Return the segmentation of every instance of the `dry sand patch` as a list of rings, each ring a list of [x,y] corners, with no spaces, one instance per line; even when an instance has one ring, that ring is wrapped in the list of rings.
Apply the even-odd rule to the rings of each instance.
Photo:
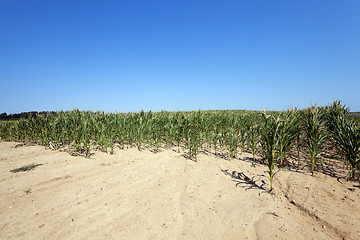
[[[0,239],[344,239],[360,239],[360,189],[355,187],[353,192],[347,188],[353,188],[354,183],[339,183],[337,179],[318,173],[313,175],[282,170],[276,177],[274,184],[276,191],[275,195],[267,194],[261,189],[235,177],[241,172],[254,179],[259,186],[268,179],[258,177],[267,169],[259,164],[254,169],[249,162],[236,159],[229,161],[215,156],[200,154],[198,163],[184,158],[182,154],[170,149],[155,154],[147,150],[139,151],[134,148],[126,150],[116,150],[114,155],[97,152],[90,158],[70,156],[68,153],[48,150],[41,146],[25,146],[14,148],[17,143],[9,142],[0,142],[0,164],[1,168],[0,193]],[[29,171],[13,173],[10,170],[33,163],[44,164]]]

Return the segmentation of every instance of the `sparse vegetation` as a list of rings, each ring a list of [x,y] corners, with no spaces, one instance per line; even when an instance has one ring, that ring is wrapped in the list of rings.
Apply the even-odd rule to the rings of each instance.
[[[32,187],[29,187],[25,189],[24,192],[25,193],[28,195],[32,193],[31,188]]]

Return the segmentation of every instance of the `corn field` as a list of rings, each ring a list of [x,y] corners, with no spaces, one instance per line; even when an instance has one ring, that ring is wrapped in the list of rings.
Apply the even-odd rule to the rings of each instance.
[[[338,101],[334,101],[332,105],[324,107],[313,106],[304,110],[291,109],[280,113],[276,112],[244,111],[221,111],[163,112],[114,113],[95,112],[75,110],[64,112],[34,114],[27,118],[14,121],[0,121],[0,140],[40,144],[55,150],[61,149],[88,157],[97,150],[113,154],[115,148],[123,149],[135,147],[140,150],[149,149],[155,153],[167,148],[175,148],[178,152],[183,151],[186,156],[194,161],[198,161],[198,153],[203,153],[220,155],[229,160],[237,157],[245,151],[252,153],[253,161],[257,161],[255,156],[260,156],[258,160],[267,165],[272,189],[272,180],[276,173],[275,167],[280,168],[285,165],[291,151],[295,149],[298,153],[303,152],[308,158],[313,172],[316,164],[320,163],[320,156],[325,150],[325,145],[333,145],[351,167],[351,177],[356,178],[355,172],[359,169],[360,128],[358,124],[347,116],[349,110]]]

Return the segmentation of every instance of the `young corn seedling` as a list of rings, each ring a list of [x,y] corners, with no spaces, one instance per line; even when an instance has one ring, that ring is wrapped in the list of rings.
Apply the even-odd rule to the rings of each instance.
[[[337,115],[330,112],[330,118],[332,118],[331,128],[333,129],[331,136],[340,152],[345,156],[346,161],[350,164],[351,168],[347,175],[346,180],[350,174],[351,179],[355,179],[355,170],[359,167],[360,163],[360,128],[358,124],[352,119],[347,118],[347,115],[341,114]]]
[[[228,154],[229,160],[236,157],[236,153],[238,145],[238,137],[236,131],[232,129],[233,130],[228,130],[226,134],[226,139],[228,151]]]
[[[194,157],[194,161],[197,162],[197,158],[198,152],[199,147],[201,147],[201,133],[196,129],[189,129],[189,136],[190,134],[189,143],[189,154],[190,158]]]
[[[178,154],[180,151],[180,143],[182,139],[182,135],[183,129],[181,125],[178,125],[178,127],[177,125],[174,133],[175,135],[174,137],[176,142]]]
[[[280,167],[281,166],[282,168],[287,153],[288,153],[294,144],[296,139],[298,135],[299,128],[297,127],[300,119],[300,114],[295,110],[290,110],[284,113],[285,117],[280,121],[279,132],[279,138],[280,136],[279,143]]]
[[[91,153],[90,138],[89,134],[85,132],[82,136],[82,147],[81,151],[83,151],[84,152],[86,157],[89,157]]]
[[[212,135],[213,131],[212,130],[212,126],[210,122],[208,121],[207,120],[205,127],[204,131],[205,131],[204,135],[205,135],[206,142],[208,150],[211,156],[212,142]]]
[[[248,146],[251,150],[253,158],[254,163],[256,159],[255,157],[256,153],[256,148],[260,140],[260,126],[254,121],[248,123],[248,127],[246,137],[247,144]]]
[[[300,165],[300,154],[303,141],[304,137],[303,139],[302,132],[302,122],[299,122],[297,127],[298,129],[296,138],[296,142],[297,158],[297,164],[299,168]]]
[[[313,175],[316,162],[322,162],[318,157],[322,154],[325,147],[325,142],[327,138],[327,133],[325,128],[325,124],[324,117],[321,113],[320,109],[314,106],[309,108],[305,112],[304,123],[305,137],[304,142],[308,152],[307,155],[310,161],[311,165],[311,171]]]
[[[245,149],[247,138],[247,132],[246,130],[248,123],[247,124],[248,118],[245,117],[241,115],[235,117],[235,124],[237,132],[238,144],[241,153],[242,155]]]
[[[263,121],[264,121],[261,132],[261,136],[260,140],[263,152],[265,156],[265,160],[268,167],[268,171],[264,171],[270,175],[268,177],[270,181],[270,187],[269,191],[271,192],[273,189],[273,182],[274,176],[282,169],[275,170],[275,166],[280,157],[277,153],[279,147],[280,135],[279,137],[280,127],[280,114],[276,119],[274,116],[267,114],[264,109],[263,116]]]
[[[227,129],[225,128],[224,127],[221,131],[221,135],[220,135],[218,140],[219,144],[219,148],[220,152],[220,154],[225,146],[226,148],[227,134]]]
[[[215,156],[217,153],[217,143],[219,142],[219,138],[220,128],[217,123],[216,123],[214,127],[214,129],[212,133],[211,132],[212,143],[214,150]]]

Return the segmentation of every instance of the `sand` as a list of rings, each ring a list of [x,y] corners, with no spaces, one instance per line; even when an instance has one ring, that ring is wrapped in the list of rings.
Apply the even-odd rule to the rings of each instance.
[[[97,152],[89,158],[73,156],[65,152],[53,151],[42,146],[23,146],[15,148],[16,142],[0,142],[0,239],[360,239],[360,190],[357,182],[348,182],[318,172],[313,176],[306,170],[300,172],[285,170],[278,173],[274,182],[275,194],[270,194],[261,189],[269,187],[267,178],[258,176],[264,173],[266,167],[258,164],[254,169],[248,159],[251,154],[245,153],[229,161],[217,156],[200,153],[198,163],[185,158],[182,153],[178,153],[173,149],[164,150],[155,154],[147,150],[139,151],[135,148],[124,150],[116,150],[114,155]],[[9,171],[32,163],[43,164],[29,171],[14,173]],[[246,177],[242,173],[254,180],[257,186],[243,180]]]

